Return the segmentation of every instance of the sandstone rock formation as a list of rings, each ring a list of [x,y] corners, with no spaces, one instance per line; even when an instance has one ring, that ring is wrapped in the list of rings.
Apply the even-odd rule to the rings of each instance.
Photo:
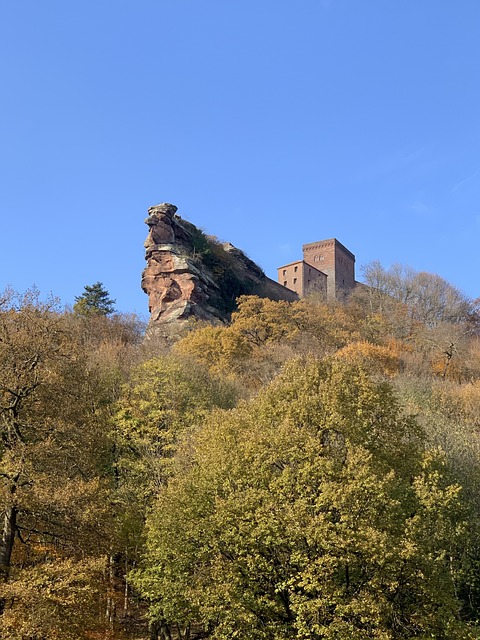
[[[226,322],[235,308],[235,301],[238,296],[247,294],[279,300],[296,300],[298,295],[266,277],[262,270],[241,251],[229,243],[221,244],[213,238],[205,235],[202,231],[176,214],[177,208],[173,204],[163,203],[148,209],[148,217],[145,221],[149,228],[149,233],[145,242],[147,266],[142,274],[142,288],[149,297],[149,307],[150,315],[149,330],[167,336],[178,333],[192,317],[212,323]]]

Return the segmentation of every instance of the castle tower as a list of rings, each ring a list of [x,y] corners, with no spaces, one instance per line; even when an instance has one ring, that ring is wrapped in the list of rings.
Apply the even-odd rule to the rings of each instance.
[[[303,259],[305,263],[314,267],[327,275],[327,298],[331,300],[339,297],[344,293],[349,293],[355,286],[355,256],[343,245],[334,238],[303,245]]]

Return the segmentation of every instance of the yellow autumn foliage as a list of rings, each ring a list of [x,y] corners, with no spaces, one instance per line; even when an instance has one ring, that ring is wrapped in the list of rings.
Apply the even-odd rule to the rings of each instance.
[[[334,357],[348,362],[361,364],[367,368],[370,372],[392,377],[396,375],[400,370],[401,362],[398,343],[393,342],[387,346],[378,345],[365,341],[353,342],[338,350]]]

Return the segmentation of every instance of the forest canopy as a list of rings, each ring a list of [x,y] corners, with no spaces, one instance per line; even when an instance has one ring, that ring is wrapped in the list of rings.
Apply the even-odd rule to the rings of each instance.
[[[152,337],[145,339],[138,318],[115,313],[108,292],[102,288],[103,312],[68,311],[34,291],[21,295],[6,290],[0,300],[0,492],[2,500],[0,563],[0,635],[7,640],[151,639],[275,640],[444,638],[480,638],[480,535],[480,354],[478,314],[475,305],[438,277],[374,264],[366,272],[370,286],[359,288],[343,303],[327,303],[316,296],[291,303],[241,296],[228,325],[195,325],[169,349]]]

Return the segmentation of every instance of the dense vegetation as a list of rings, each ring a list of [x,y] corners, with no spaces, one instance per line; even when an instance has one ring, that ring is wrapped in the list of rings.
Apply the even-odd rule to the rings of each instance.
[[[211,273],[219,291],[210,298],[209,304],[223,314],[229,316],[236,308],[236,299],[242,295],[251,295],[255,286],[248,275],[252,273],[261,279],[266,275],[259,267],[243,254],[244,258],[248,264],[248,270],[241,271],[242,261],[238,259],[238,249],[237,258],[233,256],[216,237],[206,234],[201,230],[186,221],[181,221],[188,231],[192,250],[191,257],[205,270]]]
[[[0,492],[3,505],[0,556],[0,636],[6,640],[157,639],[266,640],[480,638],[480,348],[478,308],[440,278],[398,268],[388,271],[376,264],[368,266],[365,276],[372,286],[359,289],[343,304],[328,304],[314,297],[291,304],[243,296],[228,326],[196,326],[168,351],[152,338],[145,341],[137,318],[93,311],[81,305],[71,313],[32,292],[20,296],[8,290],[0,298]]]

